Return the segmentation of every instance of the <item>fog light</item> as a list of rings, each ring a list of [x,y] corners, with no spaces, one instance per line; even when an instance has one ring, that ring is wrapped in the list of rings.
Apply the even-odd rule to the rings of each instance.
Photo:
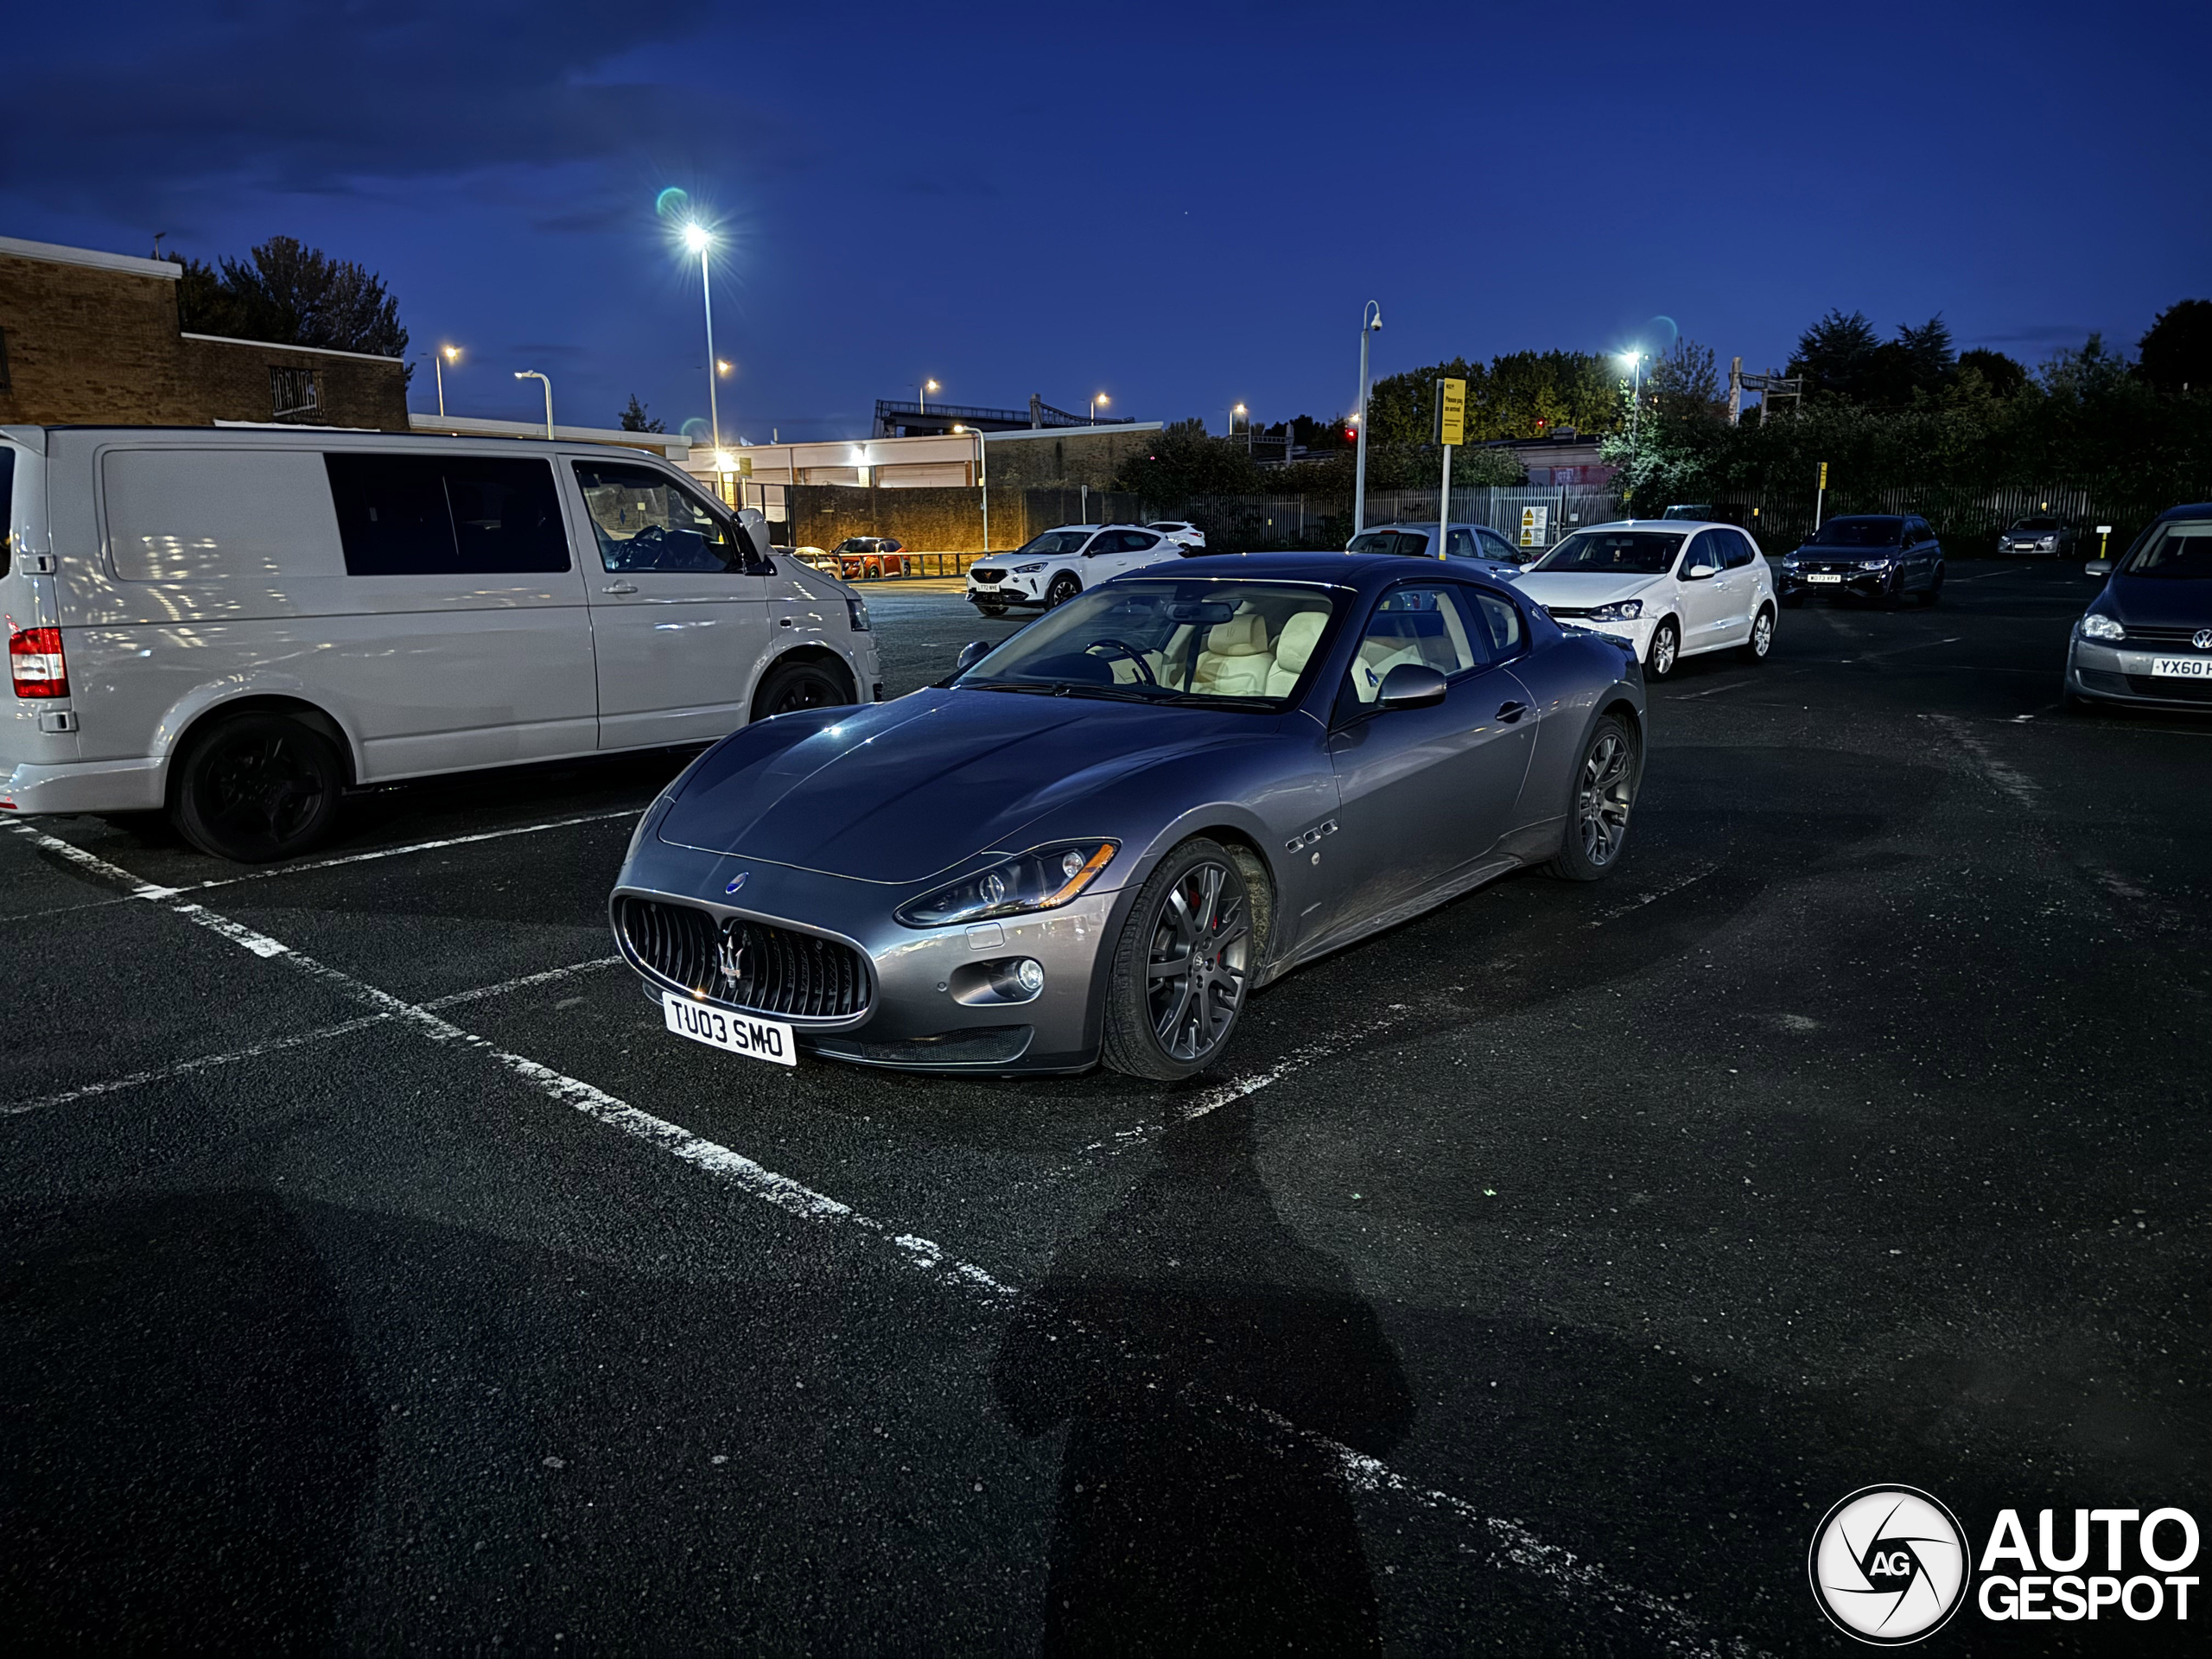
[[[1014,966],[1014,973],[1017,983],[1026,994],[1033,996],[1041,991],[1045,980],[1045,974],[1040,963],[1032,958],[1022,958]]]

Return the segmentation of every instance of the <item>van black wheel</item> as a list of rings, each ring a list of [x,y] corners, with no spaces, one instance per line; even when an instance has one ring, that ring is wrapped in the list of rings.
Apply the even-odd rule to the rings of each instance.
[[[804,661],[778,664],[763,679],[755,697],[753,718],[760,719],[804,709],[849,704],[855,700],[852,688],[835,671],[817,663]]]
[[[1081,591],[1081,582],[1072,572],[1063,572],[1052,580],[1046,595],[1046,607],[1056,607],[1073,598]]]
[[[1594,723],[1574,773],[1561,851],[1541,868],[1544,874],[1560,879],[1584,881],[1598,880],[1611,874],[1621,859],[1641,770],[1641,760],[1633,735],[1621,720],[1608,714]]]
[[[324,839],[335,818],[346,777],[340,757],[330,741],[298,721],[281,715],[248,714],[227,719],[194,738],[177,767],[170,791],[169,818],[191,844],[214,856],[240,862],[265,862],[298,855]]]
[[[1255,926],[1255,909],[1246,861],[1207,838],[1195,837],[1171,850],[1141,889],[1112,957],[1104,1018],[1103,1059],[1116,1071],[1158,1081],[1173,1081],[1196,1074],[1221,1058],[1241,1016],[1262,940]]]

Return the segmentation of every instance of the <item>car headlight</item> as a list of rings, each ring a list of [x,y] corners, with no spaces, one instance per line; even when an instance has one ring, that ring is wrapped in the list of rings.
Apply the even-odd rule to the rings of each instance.
[[[908,902],[894,912],[897,919],[908,926],[933,927],[1056,909],[1077,898],[1109,864],[1118,849],[1116,842],[1091,839],[1050,844],[1002,861],[961,880]]]
[[[2056,543],[2056,536],[2044,536],[2035,544],[2040,548],[2055,549]]]
[[[1590,620],[1596,621],[1625,621],[1637,620],[1641,616],[1643,607],[1640,600],[1633,599],[1598,607],[1590,613]]]
[[[1033,574],[1042,570],[1046,567],[1042,561],[1019,565],[1012,568],[1015,574]]]
[[[2079,633],[2083,639],[2107,642],[2116,642],[2125,639],[2125,630],[2121,624],[2110,616],[2094,612],[2084,615],[2077,626]]]
[[[865,599],[858,596],[849,596],[847,600],[849,623],[852,632],[863,632],[871,631],[871,624]]]
[[[1859,568],[1865,570],[1875,571],[1885,570],[1890,568],[1891,561],[1889,557],[1860,561]]]

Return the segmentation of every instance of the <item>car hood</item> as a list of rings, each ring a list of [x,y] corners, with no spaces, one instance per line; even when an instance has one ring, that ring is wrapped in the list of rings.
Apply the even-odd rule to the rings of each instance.
[[[1077,555],[1024,555],[1009,552],[980,557],[971,563],[969,569],[978,568],[1011,570],[1016,564],[1075,558]]]
[[[736,732],[696,763],[657,830],[663,842],[866,880],[906,886],[951,869],[987,851],[1019,851],[1031,843],[1024,827],[1095,800],[1099,810],[1081,823],[1062,822],[1054,832],[1110,834],[1128,815],[1127,799],[1146,772],[1213,747],[1264,741],[1279,723],[1266,715],[1155,709],[1076,697],[932,689],[887,703],[785,715]]]
[[[1591,609],[1640,595],[1664,582],[1664,576],[1640,575],[1624,575],[1605,573],[1554,573],[1524,571],[1515,580],[1516,588],[1540,605]]]
[[[2110,615],[2125,625],[2212,627],[2212,581],[2193,578],[2168,579],[2117,575],[2108,581],[2105,589],[2090,608]]]

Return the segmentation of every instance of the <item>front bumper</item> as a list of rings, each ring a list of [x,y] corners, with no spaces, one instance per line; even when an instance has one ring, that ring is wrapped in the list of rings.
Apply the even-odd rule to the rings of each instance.
[[[2162,651],[2102,645],[2075,637],[2071,639],[2064,677],[2065,690],[2082,698],[2133,705],[2212,713],[2212,679],[2152,678],[2152,660],[2154,656],[2190,656],[2195,653],[2170,647]]]
[[[1569,615],[1554,619],[1564,624],[1604,634],[1630,646],[1639,664],[1647,659],[1651,636],[1660,618],[1656,614],[1648,614],[1633,620],[1597,621],[1586,616]]]
[[[1784,565],[1779,570],[1779,593],[1783,598],[1849,595],[1866,599],[1885,598],[1894,592],[1895,568],[1880,571],[1853,570],[1849,572],[1823,573],[1842,575],[1841,582],[1810,582],[1805,573]]]
[[[1122,889],[1091,893],[1053,912],[968,926],[913,930],[892,919],[892,907],[912,894],[907,887],[839,877],[661,842],[648,833],[632,849],[609,904],[625,894],[696,908],[715,918],[741,918],[836,939],[866,958],[872,982],[866,1006],[856,1014],[812,1019],[760,1009],[745,1011],[791,1024],[803,1053],[868,1065],[971,1074],[1062,1073],[1085,1070],[1097,1059],[1103,987]],[[1045,969],[1044,988],[1026,1001],[1001,999],[988,985],[983,965],[1027,957]],[[617,925],[616,943],[655,1001],[673,986],[645,967]],[[740,896],[728,895],[728,884],[741,871],[747,877]]]
[[[1009,575],[998,583],[978,583],[970,575],[965,594],[970,602],[1039,607],[1045,603],[1039,580],[1034,577]]]

